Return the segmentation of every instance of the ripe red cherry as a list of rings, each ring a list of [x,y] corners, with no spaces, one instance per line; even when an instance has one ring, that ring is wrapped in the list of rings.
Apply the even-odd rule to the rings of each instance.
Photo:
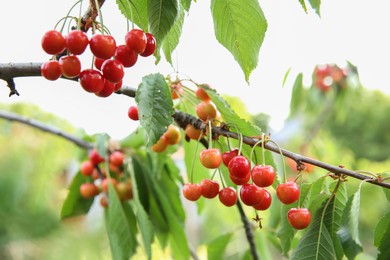
[[[130,108],[128,110],[128,117],[131,119],[136,121],[139,120],[138,110],[137,106],[130,106]]]
[[[262,189],[263,194],[263,198],[260,203],[257,204],[252,207],[257,210],[267,210],[270,206],[272,201],[272,197],[270,193],[265,189]]]
[[[196,113],[201,120],[206,121],[209,119],[212,119],[216,117],[217,115],[217,111],[215,107],[212,103],[203,101],[196,106]]]
[[[138,59],[138,54],[135,52],[128,49],[126,45],[121,45],[117,46],[115,54],[115,59],[119,61],[123,64],[124,67],[131,67],[135,65]]]
[[[242,185],[248,183],[250,179],[250,174],[248,171],[248,174],[243,178],[238,178],[233,175],[229,174],[229,176],[233,183],[235,183],[237,185]]]
[[[101,70],[102,65],[106,59],[102,59],[97,57],[94,57],[94,65],[97,70]]]
[[[110,181],[112,185],[116,190],[116,187],[118,183],[118,181],[117,180],[113,178],[107,178],[109,177],[102,179],[101,186],[103,191],[108,192],[109,188],[109,183]]]
[[[250,163],[248,159],[246,157],[242,155],[238,155],[231,159],[228,165],[228,167],[230,174],[231,175],[237,178],[241,179],[246,178],[247,175],[250,174]]]
[[[278,185],[276,190],[277,196],[282,203],[285,204],[289,204],[293,203],[299,199],[300,194],[300,190],[298,185],[294,182],[285,182],[287,183],[280,184]]]
[[[199,199],[201,195],[201,186],[198,184],[196,184],[188,183],[184,185],[182,191],[185,198],[191,201],[195,201]]]
[[[230,207],[236,204],[237,202],[237,193],[235,189],[231,187],[226,187],[219,192],[219,199],[221,202],[223,204],[228,207]]]
[[[65,49],[65,39],[63,35],[58,31],[54,30],[51,30],[46,32],[43,36],[41,40],[41,45],[43,50],[48,54],[49,54],[53,55],[62,53]]]
[[[114,92],[115,84],[110,81],[109,81],[106,79],[104,79],[104,86],[102,90],[94,94],[100,97],[107,97],[111,95]]]
[[[126,34],[125,39],[126,46],[128,47],[130,51],[133,51],[139,54],[144,52],[146,48],[147,43],[147,39],[146,35],[143,30],[137,29],[132,29]]]
[[[276,175],[275,171],[273,167],[269,165],[257,165],[252,168],[251,172],[253,183],[260,187],[267,187],[273,184],[273,183],[275,179]]]
[[[91,176],[94,170],[94,165],[91,161],[87,160],[88,161],[85,161],[81,164],[80,171],[84,176]]]
[[[124,68],[122,64],[119,60],[115,60],[109,59],[105,61],[104,61],[101,68],[102,73],[105,79],[106,79],[114,83],[118,83],[119,81],[123,79],[124,75]]]
[[[203,88],[199,87],[198,87],[195,93],[197,97],[199,100],[209,102],[211,100],[207,93]]]
[[[116,166],[122,166],[124,161],[124,154],[120,151],[115,151],[111,153],[109,157],[109,162]]]
[[[303,229],[309,226],[311,219],[311,215],[310,211],[306,208],[291,208],[288,212],[288,220],[291,226],[296,229]]]
[[[81,71],[79,76],[80,84],[83,88],[86,91],[92,93],[96,93],[101,91],[104,87],[104,80],[103,76],[98,70],[92,69],[86,69],[82,71]]]
[[[261,188],[253,184],[243,184],[240,190],[240,197],[243,203],[249,206],[253,206],[259,204],[263,198],[264,197],[264,193]]]
[[[48,80],[54,81],[61,77],[62,73],[59,62],[56,60],[51,60],[42,64],[41,69],[41,75]]]
[[[150,33],[144,33],[146,34],[147,42],[145,50],[141,53],[139,54],[144,57],[145,57],[149,56],[153,54],[156,48],[156,41],[154,36]]]
[[[97,165],[105,160],[104,159],[101,155],[100,155],[96,149],[93,149],[89,154],[89,159],[93,165]]]
[[[119,91],[117,90],[121,89],[122,85],[122,80],[117,83],[115,83],[114,88],[114,92]]]
[[[222,162],[222,155],[219,149],[215,148],[211,148],[213,149],[205,149],[201,151],[200,156],[200,160],[203,166],[209,169],[215,169],[219,167]]]
[[[237,156],[238,155],[238,151],[240,151],[236,148],[230,151],[227,151],[222,154],[222,158],[223,162],[225,165],[225,166],[229,166],[228,165],[231,159]]]
[[[87,198],[92,198],[99,194],[100,192],[99,188],[94,184],[92,183],[84,183],[80,185],[80,193],[82,197]]]
[[[208,198],[213,198],[217,196],[219,192],[219,183],[215,181],[208,179],[203,179],[200,184],[201,188],[201,193],[203,197]]]
[[[116,47],[116,42],[114,38],[110,35],[94,34],[91,38],[89,43],[91,52],[97,57],[103,59],[108,59],[115,55]]]
[[[62,56],[59,60],[59,64],[63,75],[68,78],[74,78],[78,76],[79,76],[81,69],[81,63],[78,57],[73,55],[71,56],[67,56],[69,55],[65,56]]]
[[[80,30],[73,30],[66,36],[65,41],[66,49],[71,53],[75,55],[79,55],[83,53],[88,45],[89,41],[88,37],[86,33]]]

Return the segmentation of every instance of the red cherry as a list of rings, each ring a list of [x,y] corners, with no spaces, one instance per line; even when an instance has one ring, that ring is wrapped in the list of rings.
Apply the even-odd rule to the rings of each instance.
[[[229,175],[229,176],[233,183],[235,183],[237,185],[242,185],[248,183],[250,179],[250,174],[248,171],[248,174],[243,178],[238,178],[230,174]]]
[[[128,117],[131,119],[136,121],[139,120],[138,110],[137,106],[130,106],[130,108],[128,110]]]
[[[252,207],[257,210],[265,210],[269,208],[271,204],[272,200],[272,196],[271,195],[266,189],[262,189],[263,194],[263,198],[260,203],[257,204]]]
[[[138,59],[138,54],[135,52],[128,49],[126,45],[121,45],[117,46],[115,54],[115,59],[119,61],[123,64],[124,67],[131,67],[135,65]]]
[[[41,40],[41,45],[43,50],[48,54],[49,54],[53,55],[62,53],[65,49],[65,39],[63,35],[58,31],[54,30],[51,30],[46,32],[43,36]]]
[[[107,97],[111,95],[114,92],[115,84],[110,81],[106,79],[104,79],[104,86],[102,90],[94,94],[100,97]]]
[[[195,93],[197,97],[199,100],[209,102],[211,100],[207,93],[203,88],[199,87],[198,87]]]
[[[117,83],[115,83],[114,88],[114,92],[115,92],[121,89],[122,85],[122,80]]]
[[[96,57],[94,57],[94,65],[97,70],[101,70],[102,64],[108,59],[103,59]]]
[[[306,228],[308,226],[309,226],[311,219],[311,215],[310,211],[306,208],[291,208],[288,212],[288,220],[290,224],[293,228],[298,229],[298,230]]]
[[[201,120],[204,121],[215,118],[217,115],[217,111],[215,107],[212,103],[203,101],[196,106],[196,113]]]
[[[97,165],[105,160],[104,159],[101,155],[100,155],[96,149],[94,149],[89,153],[88,157],[89,155],[89,160],[91,161],[93,165]]]
[[[88,45],[89,41],[88,37],[86,33],[80,30],[73,30],[66,36],[65,41],[66,49],[71,53],[75,55],[79,55],[83,53]]]
[[[89,160],[87,161],[85,161],[81,164],[80,171],[83,175],[87,176],[91,176],[94,170],[94,164]]]
[[[201,192],[203,197],[208,198],[213,198],[217,196],[219,192],[219,183],[215,181],[208,179],[203,179],[200,184],[202,192]]]
[[[103,76],[98,70],[92,69],[86,69],[82,71],[81,71],[79,76],[80,84],[83,88],[86,91],[92,93],[96,93],[101,91],[104,87],[104,80]]]
[[[188,124],[185,129],[186,136],[191,139],[198,140],[202,134],[202,130],[198,129],[196,129],[193,125],[189,124]]]
[[[100,204],[103,208],[107,208],[109,204],[108,205],[108,200],[107,196],[103,195],[104,196],[101,196],[100,200]]]
[[[225,166],[229,166],[228,165],[231,159],[237,156],[239,151],[237,148],[230,151],[227,151],[222,154],[222,158],[223,162],[225,165]]]
[[[74,78],[78,76],[79,76],[81,69],[81,63],[78,57],[73,55],[71,56],[66,55],[68,56],[62,56],[59,60],[59,64],[61,68],[62,72],[63,75],[68,78]]]
[[[113,178],[109,178],[107,177],[102,180],[101,186],[103,191],[108,192],[109,188],[109,182],[111,182],[111,183],[116,190],[117,183],[118,184],[117,180]]]
[[[147,42],[145,50],[141,53],[139,54],[144,57],[145,57],[149,56],[153,54],[156,48],[156,41],[154,36],[150,33],[144,33],[146,34]]]
[[[100,192],[99,188],[94,184],[92,183],[84,183],[80,185],[80,193],[82,197],[87,198],[92,198],[99,194]]]
[[[236,204],[237,202],[237,193],[235,189],[231,187],[226,187],[219,192],[219,199],[221,202],[223,204],[228,207],[230,207]]]
[[[285,204],[289,204],[293,203],[299,199],[300,194],[300,190],[298,185],[294,182],[286,182],[286,183],[278,185],[276,190],[277,196],[282,203]]]
[[[248,159],[244,156],[242,155],[238,155],[231,159],[228,165],[228,167],[230,174],[231,175],[237,178],[241,179],[246,178],[246,177],[250,172],[250,163]]]
[[[253,184],[243,184],[240,190],[240,197],[243,203],[249,206],[253,206],[259,204],[263,198],[264,197],[264,193],[261,188]]]
[[[132,29],[126,34],[125,39],[126,46],[128,47],[130,51],[133,51],[139,54],[144,52],[146,48],[147,43],[147,39],[146,35],[143,30],[137,29]]]
[[[215,169],[219,167],[222,162],[222,155],[219,149],[215,148],[211,148],[213,149],[205,149],[201,151],[200,156],[200,160],[203,166],[209,169]]]
[[[273,184],[273,183],[275,179],[276,175],[275,171],[273,167],[269,165],[257,165],[252,168],[251,172],[253,183],[260,187],[267,187]]]
[[[91,52],[97,57],[103,59],[108,59],[115,55],[116,47],[116,42],[114,38],[110,35],[94,34],[91,38],[89,43]]]
[[[182,191],[185,198],[191,201],[195,201],[199,199],[201,195],[202,191],[201,186],[198,184],[194,184],[188,183],[184,185]]]
[[[124,161],[124,156],[123,152],[119,151],[115,151],[111,153],[109,157],[109,162],[116,166],[122,166]]]
[[[59,62],[56,60],[51,60],[42,64],[41,69],[41,75],[48,80],[54,81],[61,77],[62,73]]]
[[[106,79],[112,82],[113,83],[117,83],[124,78],[124,68],[122,64],[119,60],[114,60],[110,59],[105,61],[104,61],[101,68],[102,73],[105,79]]]

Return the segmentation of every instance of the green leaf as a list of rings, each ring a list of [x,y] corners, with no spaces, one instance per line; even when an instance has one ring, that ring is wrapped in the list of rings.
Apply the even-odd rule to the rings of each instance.
[[[170,29],[163,42],[162,47],[166,60],[173,66],[172,62],[172,58],[171,56],[173,52],[176,48],[179,42],[180,37],[182,33],[182,29],[184,21],[184,8],[180,8],[178,18],[175,22],[171,29]]]
[[[316,12],[318,15],[319,17],[320,15],[320,10],[321,0],[309,0],[309,2],[311,6]]]
[[[87,199],[81,196],[80,191],[80,187],[82,183],[85,183],[87,178],[79,172],[73,177],[73,179],[71,183],[68,188],[68,194],[62,206],[60,217],[63,219],[81,215],[86,214],[89,210],[94,200],[93,198]]]
[[[390,233],[390,212],[388,212],[380,219],[375,228],[374,239],[374,244],[377,248],[378,247],[381,245],[383,239],[387,240],[390,236],[389,231]]]
[[[229,50],[239,64],[245,76],[245,80],[249,83],[249,77],[251,73],[256,67],[258,63],[258,59],[260,48],[264,39],[267,28],[267,22],[258,1],[256,0],[246,0],[244,5],[241,0],[211,0],[211,8],[214,24],[214,30],[216,38],[223,46]]]
[[[122,203],[119,198],[114,188],[109,181],[109,205],[105,212],[106,228],[109,240],[112,256],[114,260],[119,260],[128,259],[135,253],[138,244],[136,236],[137,232],[136,218],[132,209],[128,203]]]
[[[139,148],[144,145],[145,137],[145,131],[143,127],[140,126],[130,134],[123,139],[121,140],[120,145],[123,148],[132,148],[136,149]]]
[[[303,93],[303,74],[301,73],[299,73],[296,78],[292,89],[292,92],[290,104],[290,117],[296,114],[299,110],[302,104],[302,100],[304,100]]]
[[[188,12],[190,9],[192,0],[182,0],[180,1],[183,8]]]
[[[299,0],[300,3],[302,7],[305,12],[306,13],[307,13],[307,9],[306,5],[305,0]]]
[[[108,142],[110,138],[109,135],[105,133],[100,133],[102,134],[97,134],[96,138],[97,146],[97,150],[100,156],[101,156],[106,159],[108,158],[107,149],[108,151]]]
[[[226,233],[228,234],[221,235],[219,236],[215,239],[207,244],[207,259],[212,260],[219,260],[219,259],[223,260],[225,251],[226,248],[233,235],[233,233]]]
[[[138,105],[139,117],[140,124],[142,125],[146,132],[148,140],[146,140],[148,147],[156,143],[165,132],[167,128],[173,121],[172,116],[174,112],[172,99],[170,90],[164,78],[160,73],[143,76],[142,81],[137,90],[135,99]]]
[[[156,39],[156,44],[157,44],[156,48],[157,64],[159,60],[159,50],[164,40],[168,33],[174,25],[179,13],[179,5],[178,0],[149,0],[145,2],[149,3],[148,4],[148,18],[150,31]]]
[[[283,88],[285,84],[291,70],[291,66],[286,72],[283,78],[282,86]]]
[[[131,21],[132,21],[140,28],[146,32],[148,32],[148,9],[147,2],[149,1],[141,0],[116,0],[116,2],[120,11],[125,17]]]

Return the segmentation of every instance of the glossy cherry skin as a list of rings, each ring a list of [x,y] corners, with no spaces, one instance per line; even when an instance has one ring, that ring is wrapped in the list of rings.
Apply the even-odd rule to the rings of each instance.
[[[92,183],[84,183],[80,185],[80,193],[82,197],[87,198],[92,198],[99,194],[100,192],[99,188],[94,184]]]
[[[85,176],[91,176],[94,170],[94,164],[89,160],[85,161],[81,164],[80,170],[81,174],[83,174]]]
[[[51,30],[46,32],[43,36],[41,40],[41,46],[44,51],[48,54],[49,54],[53,55],[62,53],[65,49],[65,39],[63,35],[58,31],[54,30]]]
[[[163,137],[162,135],[161,137],[156,143],[151,146],[151,150],[157,153],[160,153],[165,151],[168,146],[169,145],[165,139],[164,135]]]
[[[111,95],[114,92],[115,84],[110,81],[106,79],[104,79],[104,86],[102,90],[94,94],[100,97],[107,97]]]
[[[188,183],[184,185],[182,190],[183,194],[186,199],[191,201],[195,201],[199,199],[201,195],[201,186],[198,184],[194,184]]]
[[[248,159],[245,156],[239,155],[231,159],[228,165],[228,167],[230,174],[231,175],[237,178],[241,179],[245,178],[249,173],[250,175],[250,163]]]
[[[112,82],[113,83],[117,83],[124,78],[124,68],[121,62],[117,60],[114,60],[110,59],[105,61],[104,61],[101,68],[102,73],[105,79],[106,79]]]
[[[101,91],[104,87],[104,80],[103,76],[98,70],[92,69],[86,69],[82,71],[81,71],[79,76],[80,84],[83,88],[86,91],[92,93],[96,93]]]
[[[261,189],[263,193],[263,199],[257,204],[252,207],[257,210],[267,210],[270,206],[272,201],[272,197],[270,193],[266,189],[262,188]]]
[[[101,70],[102,64],[108,59],[102,59],[95,56],[94,59],[94,65],[97,70]]]
[[[287,183],[279,184],[277,187],[276,191],[278,199],[284,204],[289,204],[293,203],[299,199],[300,194],[300,190],[298,185],[294,182],[285,182]]]
[[[236,190],[234,188],[230,187],[225,187],[227,188],[223,188],[219,193],[219,199],[221,202],[223,204],[228,207],[230,207],[236,204],[238,199]]]
[[[311,215],[310,211],[306,208],[291,208],[288,212],[287,216],[289,222],[292,227],[299,230],[301,229],[305,229],[310,224],[311,220]]]
[[[91,52],[97,57],[103,59],[108,59],[114,56],[116,49],[116,43],[115,38],[110,35],[96,34],[91,37],[89,44]]]
[[[122,83],[122,80],[117,83],[115,83],[114,88],[114,92],[115,92],[121,89],[123,81]]]
[[[168,144],[172,145],[177,144],[180,142],[181,138],[181,134],[180,129],[176,126],[172,124],[170,125],[169,125],[167,130],[164,134],[165,139]]]
[[[199,100],[209,102],[211,100],[209,96],[205,90],[203,88],[199,87],[198,87],[195,93],[197,97]]]
[[[200,160],[203,166],[209,169],[215,169],[219,167],[221,165],[222,161],[222,155],[220,150],[216,148],[211,148],[213,149],[205,149],[201,151],[200,156]]]
[[[41,69],[41,74],[45,79],[49,80],[54,81],[61,77],[62,75],[62,73],[60,65],[58,61],[56,60],[51,60],[42,64]]]
[[[123,152],[119,151],[115,151],[111,153],[109,157],[109,162],[116,166],[122,166],[124,161],[124,156]]]
[[[252,168],[251,174],[254,184],[260,187],[267,187],[273,184],[274,181],[276,176],[276,173],[274,169],[271,165],[257,165]]]
[[[86,33],[80,30],[72,30],[65,38],[65,44],[66,48],[70,53],[75,55],[79,55],[83,53],[87,47],[89,43],[89,41],[88,37]]]
[[[202,193],[201,191],[203,197],[211,199],[217,196],[219,192],[219,183],[215,181],[207,179],[203,179],[200,184]]]
[[[90,151],[89,156],[88,154],[89,159],[93,165],[97,165],[105,160],[104,159],[101,155],[100,155],[96,149],[92,149],[94,150]]]
[[[146,34],[147,42],[145,49],[141,54],[140,52],[140,56],[146,57],[152,55],[154,52],[156,48],[156,41],[154,36],[150,33],[144,33]]]
[[[124,67],[131,67],[135,65],[138,59],[138,54],[135,52],[128,49],[126,45],[118,45],[115,54],[115,59],[119,61],[123,64]]]
[[[196,113],[201,120],[204,121],[215,118],[217,115],[217,111],[215,107],[212,103],[203,101],[196,106]]]
[[[62,73],[65,77],[69,78],[73,78],[78,77],[81,71],[81,63],[78,57],[73,55],[69,56],[68,55],[66,56],[62,56],[59,60],[59,64],[61,68]]]
[[[233,175],[229,174],[229,176],[232,182],[236,184],[237,185],[242,185],[248,183],[250,179],[250,173],[249,173],[243,178],[238,178]]]
[[[228,165],[231,159],[237,156],[239,151],[237,148],[230,151],[227,151],[222,154],[222,159],[225,166],[229,166]]]
[[[139,120],[138,110],[137,106],[130,106],[128,110],[128,117],[131,119],[136,121]]]
[[[185,132],[188,138],[196,140],[198,140],[202,134],[202,130],[198,129],[196,129],[193,125],[189,124],[188,124],[185,129]]]
[[[131,51],[133,51],[139,54],[144,52],[146,48],[147,43],[147,39],[146,35],[143,30],[137,29],[132,29],[127,33],[125,37],[125,41],[127,48]]]
[[[243,184],[240,190],[240,197],[243,203],[249,206],[253,206],[259,204],[263,198],[264,197],[264,193],[261,188],[253,184]]]

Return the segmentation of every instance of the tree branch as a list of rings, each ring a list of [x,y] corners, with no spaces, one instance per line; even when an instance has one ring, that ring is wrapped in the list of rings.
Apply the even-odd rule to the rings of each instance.
[[[243,223],[246,236],[249,244],[250,250],[253,260],[258,260],[259,258],[254,239],[254,236],[253,229],[250,223],[247,218],[243,208],[239,200],[238,200],[236,204],[240,214],[241,220]]]

